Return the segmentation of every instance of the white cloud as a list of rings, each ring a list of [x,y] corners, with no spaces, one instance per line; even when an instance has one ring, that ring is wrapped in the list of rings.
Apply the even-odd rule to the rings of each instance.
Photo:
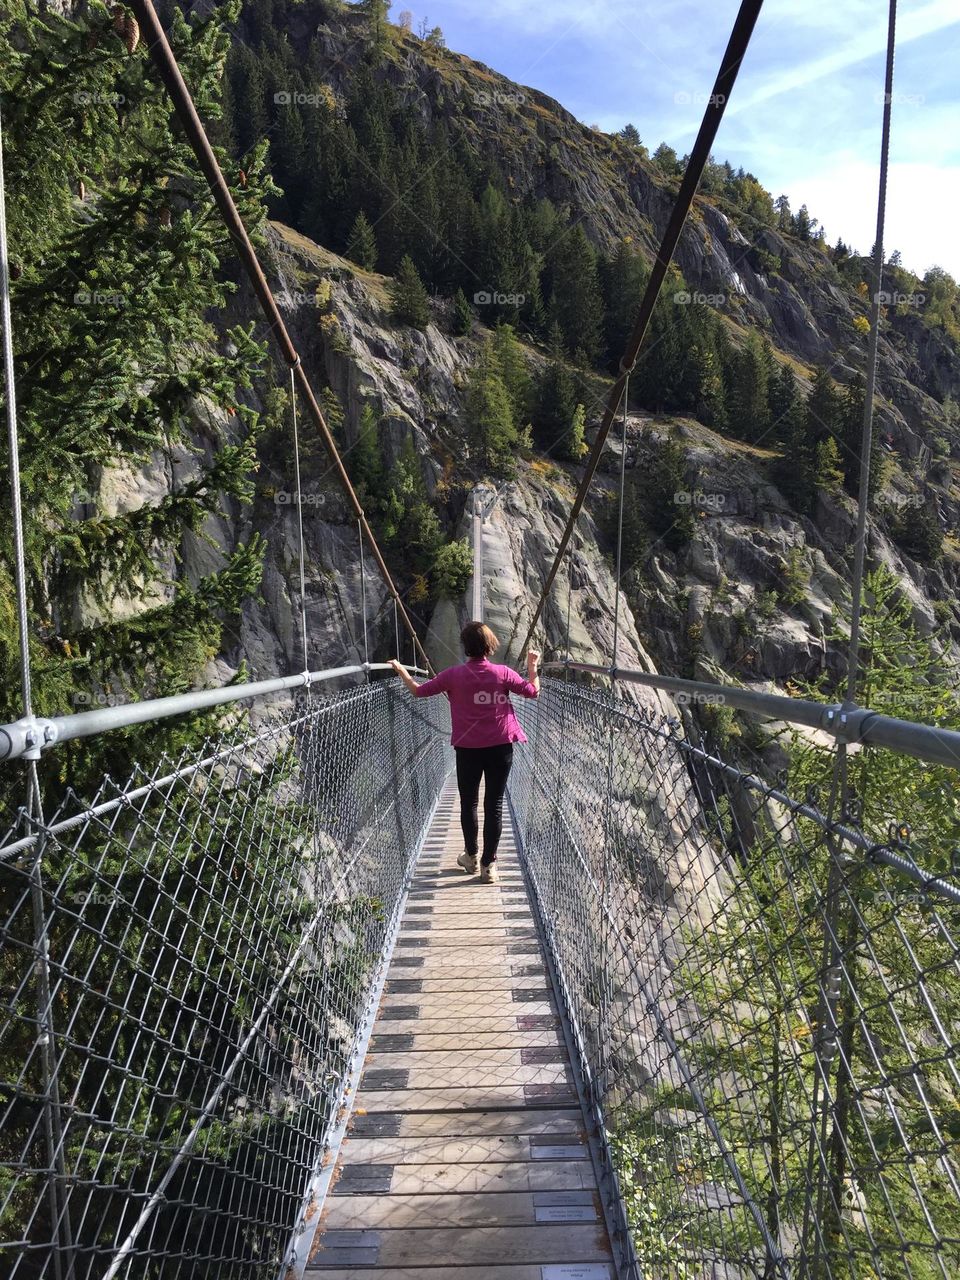
[[[905,266],[921,275],[932,265],[942,265],[955,276],[960,278],[960,253],[953,219],[945,217],[945,210],[960,206],[960,168],[947,168],[925,163],[892,163],[889,173],[885,243],[888,254],[897,248],[902,252]],[[803,202],[825,226],[831,244],[839,237],[862,253],[869,252],[875,237],[878,176],[877,164],[853,157],[840,157],[815,172],[803,176],[785,189],[795,210]]]
[[[878,21],[883,11],[872,5],[872,19],[865,22],[863,28],[851,23],[848,29],[854,30],[854,35],[838,48],[805,61],[787,71],[779,71],[762,80],[758,87],[732,99],[727,114],[732,117],[754,109],[772,98],[803,88],[824,78],[845,70],[885,51],[887,38],[886,21]],[[955,0],[930,0],[925,5],[902,13],[897,30],[898,49],[960,22],[960,11]],[[798,19],[809,15],[809,5],[806,14],[799,12],[795,15]],[[785,32],[783,38],[789,40],[789,33]],[[849,22],[849,14],[845,12],[844,16]]]

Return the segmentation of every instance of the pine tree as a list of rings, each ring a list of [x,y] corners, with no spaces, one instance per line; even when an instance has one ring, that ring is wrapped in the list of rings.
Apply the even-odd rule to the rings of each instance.
[[[586,410],[582,403],[578,403],[575,408],[567,437],[566,456],[577,461],[587,450],[585,439]]]
[[[769,382],[769,406],[772,434],[778,439],[783,440],[792,437],[796,421],[796,416],[800,409],[800,397],[796,376],[790,364],[785,362]]]
[[[377,254],[377,246],[374,230],[364,211],[360,209],[354,221],[346,247],[346,257],[366,270],[372,271],[376,268]]]
[[[465,336],[471,332],[476,319],[475,314],[462,288],[458,286],[453,302],[453,332],[458,335]]]
[[[509,393],[503,382],[492,339],[488,337],[484,342],[478,362],[471,371],[465,398],[465,424],[471,455],[476,458],[483,470],[503,475],[511,474],[515,464],[514,454],[518,440]]]
[[[934,504],[925,502],[905,506],[895,521],[893,528],[894,537],[899,546],[912,558],[925,565],[935,565],[943,556],[943,533]]]
[[[535,439],[544,448],[551,452],[565,450],[576,406],[574,379],[563,355],[562,340],[559,331],[556,327],[551,338],[552,358],[543,371],[537,389],[533,423]]]
[[[515,423],[519,425],[528,421],[532,405],[533,387],[525,355],[511,325],[503,323],[494,328],[493,346],[501,377],[509,395]]]
[[[219,646],[223,628],[257,586],[263,549],[257,537],[224,556],[221,566],[197,582],[179,577],[175,556],[186,532],[200,533],[228,499],[244,504],[252,499],[257,437],[283,407],[271,394],[263,417],[246,404],[246,390],[266,362],[266,350],[243,328],[219,338],[209,320],[227,301],[224,267],[234,250],[190,149],[171,120],[169,104],[148,58],[129,56],[104,9],[95,9],[71,22],[51,15],[28,18],[15,35],[3,30],[0,84],[6,103],[8,222],[23,274],[14,284],[23,488],[27,506],[43,506],[44,522],[28,522],[29,601],[36,624],[31,645],[37,706],[43,715],[70,711],[78,692],[110,688],[149,698],[185,689]],[[193,453],[197,474],[160,502],[108,517],[87,501],[78,515],[77,492],[91,488],[91,479],[118,466],[135,470],[159,447]],[[192,728],[170,723],[62,748],[54,766],[79,789],[105,770],[124,774],[132,756],[147,766],[160,751],[188,740]],[[216,119],[230,7],[188,25],[176,9],[170,35],[185,73],[207,115]],[[262,146],[247,158],[243,184],[233,191],[243,218],[256,236],[263,223],[264,153]],[[192,447],[189,428],[201,400],[223,414],[224,426],[210,454]],[[0,627],[0,676],[11,677],[16,664],[17,639],[4,620]],[[15,680],[4,677],[4,715],[16,719]],[[73,181],[79,173],[95,198],[78,205]],[[0,550],[0,580],[11,580],[6,554]],[[77,599],[88,600],[87,621],[78,623]],[[134,595],[147,596],[134,611],[127,604]]]
[[[379,418],[372,404],[368,402],[363,407],[358,424],[356,440],[346,456],[351,478],[365,503],[373,504],[383,497],[384,470],[379,435]]]
[[[865,381],[861,373],[857,373],[846,387],[839,407],[839,429],[845,489],[854,497],[859,493],[863,425],[866,394]],[[873,433],[869,471],[869,486],[871,506],[875,503],[883,487],[887,468],[886,460],[875,429]]]
[[[604,336],[608,365],[611,371],[616,372],[628,340],[632,333],[648,274],[646,263],[626,240],[621,240],[613,258],[604,264],[602,276],[605,307],[604,320]]]
[[[731,384],[728,396],[729,429],[743,440],[756,441],[763,437],[770,423],[769,390],[770,356],[757,332],[752,329],[742,349],[732,357]]]
[[[548,259],[551,289],[548,311],[551,322],[558,325],[569,353],[581,347],[591,362],[597,360],[602,347],[603,304],[599,283],[596,252],[590,244],[581,226],[577,225],[561,234]]]
[[[810,439],[817,442],[826,437],[839,437],[841,422],[841,400],[827,366],[820,365],[816,368],[810,392],[806,402],[805,415],[806,433]]]
[[[839,493],[842,488],[844,478],[839,451],[836,440],[832,437],[826,437],[816,445],[815,482],[817,487],[829,493]]]
[[[393,317],[401,323],[422,329],[426,328],[430,319],[428,296],[415,266],[409,255],[405,255],[401,261],[397,274],[390,288],[391,305]]]

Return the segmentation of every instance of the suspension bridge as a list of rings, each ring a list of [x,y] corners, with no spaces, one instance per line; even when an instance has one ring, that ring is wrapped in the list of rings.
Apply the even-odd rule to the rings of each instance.
[[[926,787],[954,802],[960,733],[883,716],[848,699],[833,705],[618,668],[616,634],[610,663],[549,662],[539,699],[519,709],[529,739],[513,770],[499,884],[481,886],[460,871],[445,703],[411,699],[364,644],[363,663],[64,716],[43,716],[32,707],[5,223],[0,175],[3,324],[24,716],[0,729],[2,768],[23,770],[24,804],[0,837],[3,957],[0,1203],[3,1273],[19,1280],[330,1277],[541,1280],[953,1278],[960,1274],[960,1165],[957,1160],[960,882],[945,817],[913,830],[906,810]],[[289,368],[292,392],[319,430],[416,654],[427,659],[348,478],[149,0],[132,5]],[[199,747],[101,784],[94,795],[43,795],[37,763],[67,742],[222,706],[232,713]],[[525,643],[541,621],[596,468],[760,7],[743,4],[617,380]],[[703,700],[834,741],[834,765],[819,778],[761,776],[700,738],[683,706]],[[892,764],[903,789],[865,802],[849,784],[851,760],[861,751]],[[895,7],[891,7],[876,273],[879,294]],[[856,560],[851,667],[855,675],[866,534],[864,488]],[[475,612],[482,612],[482,497],[474,504]],[[872,373],[861,456],[870,456]]]

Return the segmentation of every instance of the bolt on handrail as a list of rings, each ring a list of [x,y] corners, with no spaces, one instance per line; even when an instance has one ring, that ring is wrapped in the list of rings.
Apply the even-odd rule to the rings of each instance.
[[[723,684],[693,680],[607,665],[568,661],[557,661],[543,664],[546,672],[571,671],[604,676],[696,700],[711,702],[793,725],[820,730],[841,742],[886,748],[932,763],[960,769],[960,732],[899,719],[848,703],[823,703],[781,695],[763,693]]]
[[[43,751],[65,741],[93,736],[116,729],[248,700],[350,676],[393,670],[388,663],[358,664],[206,690],[197,690],[182,694],[101,708],[95,710],[48,718],[29,716],[10,724],[0,725],[0,762],[17,758],[38,759]],[[423,668],[409,668],[414,674],[427,674]]]

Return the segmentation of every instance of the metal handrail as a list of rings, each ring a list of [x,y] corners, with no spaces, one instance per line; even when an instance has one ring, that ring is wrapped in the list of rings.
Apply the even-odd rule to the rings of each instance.
[[[205,690],[197,690],[186,693],[50,718],[28,716],[10,724],[0,725],[0,762],[16,758],[39,759],[42,753],[60,742],[92,736],[108,731],[268,695],[350,676],[392,670],[388,663],[354,664],[353,665]],[[422,668],[408,668],[416,674],[427,674]]]
[[[960,732],[899,719],[848,703],[825,703],[743,689],[736,686],[692,680],[606,665],[566,661],[544,663],[544,671],[571,671],[600,675],[686,697],[690,700],[730,706],[736,709],[786,723],[821,730],[841,742],[886,748],[932,763],[960,769]]]

